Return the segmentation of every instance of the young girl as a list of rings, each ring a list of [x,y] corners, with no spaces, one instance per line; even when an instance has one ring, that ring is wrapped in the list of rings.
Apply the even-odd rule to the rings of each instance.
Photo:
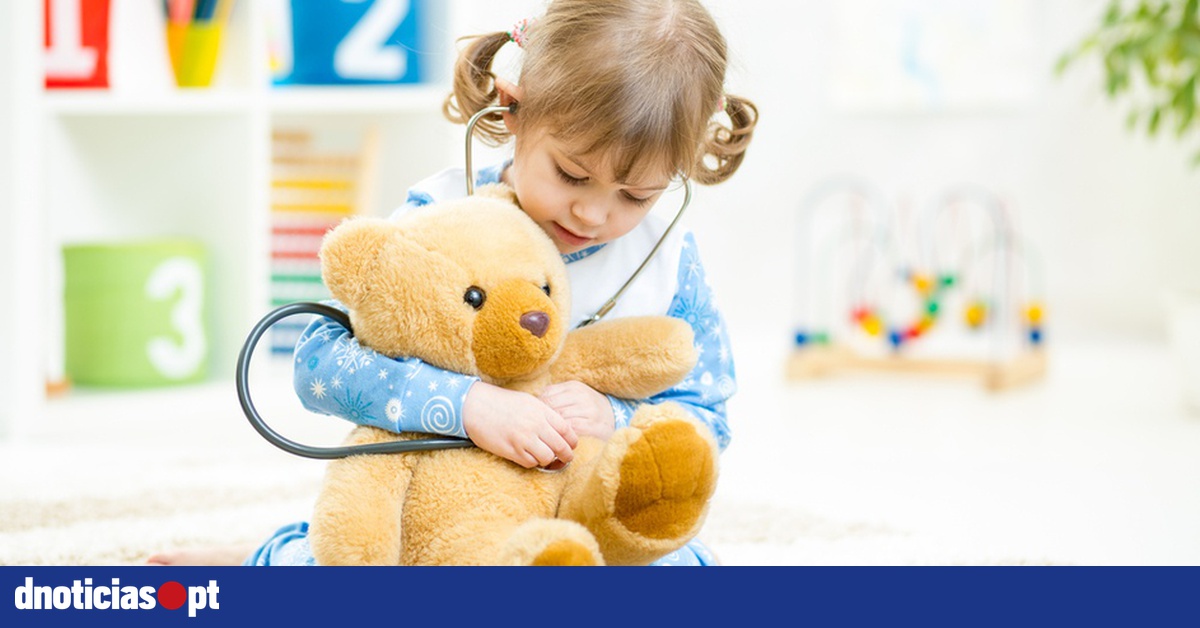
[[[482,108],[499,104],[511,112],[482,119],[476,129],[495,145],[516,139],[512,159],[472,174],[477,185],[501,181],[513,187],[525,212],[546,232],[565,259],[573,292],[572,328],[597,311],[635,271],[666,229],[666,223],[647,213],[675,179],[685,177],[702,184],[721,183],[738,169],[758,116],[755,107],[745,99],[725,94],[726,45],[711,16],[697,0],[554,0],[537,22],[521,22],[510,31],[474,37],[460,54],[445,112],[451,120],[464,123]],[[710,427],[722,449],[730,442],[724,403],[735,392],[734,367],[724,324],[710,293],[692,234],[672,233],[606,318],[664,314],[686,320],[692,326],[701,358],[683,383],[650,399],[630,400],[606,396],[577,381],[555,384],[538,397],[507,390],[412,359],[394,360],[359,346],[348,330],[327,318],[316,321],[303,333],[295,351],[294,387],[307,409],[398,432],[414,431],[470,438],[479,447],[528,468],[570,461],[578,436],[606,438],[626,423],[639,403],[676,402]],[[313,564],[305,522],[282,527],[243,562],[250,565]],[[465,195],[465,171],[451,168],[416,184],[399,211]],[[496,78],[491,69],[494,56],[510,41],[523,48],[519,85]],[[714,564],[714,558],[697,540],[657,564]],[[159,555],[152,563],[224,562],[214,553]],[[245,554],[226,553],[224,560],[244,558]]]

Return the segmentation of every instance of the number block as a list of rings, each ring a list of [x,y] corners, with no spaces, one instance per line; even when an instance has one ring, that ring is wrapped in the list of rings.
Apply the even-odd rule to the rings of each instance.
[[[424,0],[294,0],[289,3],[276,3],[276,10],[289,14],[276,17],[277,28],[287,33],[280,33],[275,47],[280,49],[273,60],[275,84],[332,85],[417,83],[423,81],[422,56],[428,56],[424,25],[429,8]]]
[[[44,60],[45,84],[46,88],[75,88],[79,87],[108,88],[108,64],[110,0],[44,0],[45,24],[44,34],[45,46]]]
[[[205,252],[201,243],[174,239],[105,244],[81,244],[64,246],[65,289],[64,293],[66,373],[71,382],[86,386],[127,387],[155,386],[198,381],[207,376],[208,338],[205,321]]]

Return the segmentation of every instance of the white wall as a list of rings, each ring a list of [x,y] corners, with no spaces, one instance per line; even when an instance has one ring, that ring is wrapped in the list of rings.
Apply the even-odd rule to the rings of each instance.
[[[1106,2],[1061,0],[1033,3],[1037,57],[1045,69],[1029,106],[996,113],[878,115],[837,113],[823,96],[829,79],[833,4],[811,0],[785,3],[712,0],[708,3],[724,27],[736,58],[729,89],[754,97],[762,114],[758,135],[742,170],[733,180],[706,193],[690,224],[704,237],[705,259],[732,326],[787,333],[786,307],[771,305],[773,296],[788,289],[800,196],[824,176],[849,171],[869,178],[892,194],[923,198],[949,184],[974,180],[1010,198],[1025,230],[1046,258],[1050,332],[1059,337],[1130,336],[1157,337],[1162,334],[1162,290],[1181,283],[1200,284],[1200,248],[1192,243],[1200,232],[1200,169],[1189,169],[1190,151],[1163,139],[1153,142],[1125,131],[1123,109],[1103,100],[1098,69],[1080,67],[1060,79],[1051,70],[1058,55],[1095,21]]]
[[[20,422],[35,413],[41,402],[44,383],[38,342],[26,330],[34,328],[45,279],[30,262],[42,253],[38,250],[40,219],[36,209],[40,203],[34,166],[42,157],[38,125],[30,123],[36,113],[36,99],[42,80],[39,67],[27,62],[42,49],[41,29],[27,30],[19,26],[37,23],[41,2],[22,0],[18,2],[5,2],[0,11],[0,58],[0,229],[3,234],[27,234],[31,237],[8,239],[0,252],[0,294],[4,295],[7,306],[0,318],[0,362],[0,398],[6,400],[0,414],[0,437],[20,433]]]
[[[1200,169],[1189,169],[1190,150],[1163,137],[1153,142],[1124,129],[1124,109],[1103,99],[1099,68],[1080,66],[1060,78],[1053,75],[1054,60],[1096,20],[1106,3],[1101,0],[1051,0],[1030,2],[1036,73],[1032,97],[1017,108],[943,113],[845,113],[830,105],[827,95],[833,64],[835,3],[812,0],[706,0],[725,32],[732,54],[728,91],[753,98],[762,113],[757,135],[741,171],[725,185],[701,189],[686,223],[696,231],[710,277],[734,334],[771,334],[785,343],[789,330],[801,196],[825,177],[850,171],[874,182],[890,195],[924,201],[951,185],[970,181],[988,187],[1010,200],[1024,230],[1045,259],[1050,338],[1161,337],[1163,332],[1162,294],[1169,286],[1200,285],[1200,249],[1191,242],[1200,234]],[[529,0],[501,2],[465,1],[452,22],[461,34],[505,28],[520,17],[536,15],[543,3]]]

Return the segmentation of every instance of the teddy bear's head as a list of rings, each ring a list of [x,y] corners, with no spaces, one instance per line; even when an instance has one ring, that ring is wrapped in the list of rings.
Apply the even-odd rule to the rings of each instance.
[[[570,307],[566,269],[553,243],[516,205],[511,190],[503,186],[486,186],[470,197],[413,210],[398,220],[359,218],[345,221],[326,236],[320,252],[323,280],[333,296],[349,308],[353,330],[360,343],[388,356],[415,356],[439,368],[477,376],[494,383],[528,378],[548,369],[563,344]]]

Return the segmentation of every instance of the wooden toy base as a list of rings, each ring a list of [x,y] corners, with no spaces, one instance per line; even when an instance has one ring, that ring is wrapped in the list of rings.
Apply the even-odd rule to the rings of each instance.
[[[1007,361],[1001,362],[961,359],[918,359],[899,356],[893,357],[873,357],[861,356],[844,347],[830,345],[809,347],[795,350],[788,359],[786,367],[787,378],[793,381],[825,376],[837,371],[850,371],[857,370],[899,372],[980,378],[987,389],[998,392],[1020,386],[1042,378],[1046,370],[1046,356],[1044,350],[1035,350],[1021,354]]]

